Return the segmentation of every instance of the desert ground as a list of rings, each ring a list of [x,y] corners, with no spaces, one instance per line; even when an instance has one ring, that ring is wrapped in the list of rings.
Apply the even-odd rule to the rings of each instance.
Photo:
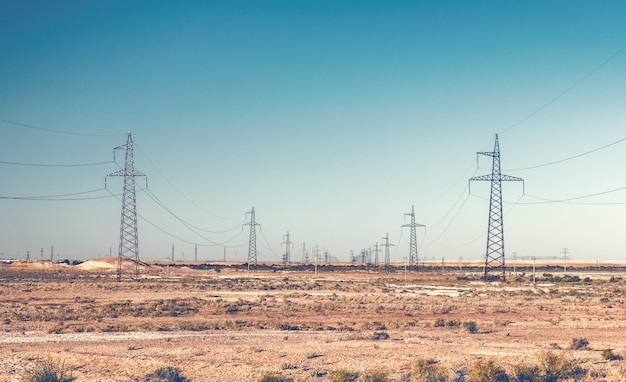
[[[239,264],[153,264],[140,270],[141,280],[131,280],[132,266],[125,268],[123,281],[116,281],[117,259],[108,258],[72,265],[41,262],[17,262],[0,264],[0,381],[22,381],[25,372],[42,360],[54,360],[70,370],[76,381],[148,381],[156,369],[175,366],[190,381],[260,381],[265,380],[322,381],[339,380],[340,372],[364,380],[411,381],[418,380],[415,371],[416,359],[438,365],[452,381],[467,380],[468,369],[479,360],[492,360],[510,375],[520,363],[535,364],[546,351],[565,357],[585,372],[578,375],[581,380],[626,381],[626,363],[619,355],[626,355],[626,264],[570,263],[566,268],[539,262],[533,278],[532,262],[519,261],[504,281],[484,282],[479,264],[424,264],[417,270],[405,270],[400,264],[391,268],[344,265],[297,266],[267,264],[249,270]],[[606,359],[607,349],[613,350],[616,359]],[[583,339],[586,344],[576,350],[573,345]]]

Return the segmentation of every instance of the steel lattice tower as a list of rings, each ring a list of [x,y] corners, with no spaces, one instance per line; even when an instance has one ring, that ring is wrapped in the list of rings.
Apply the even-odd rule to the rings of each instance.
[[[490,270],[500,269],[502,275],[494,277],[501,277],[503,281],[506,279],[505,270],[504,231],[502,202],[502,181],[523,181],[522,178],[501,174],[500,159],[500,153],[498,136],[496,133],[494,148],[493,152],[478,152],[477,155],[485,155],[493,158],[492,163],[492,173],[485,175],[470,178],[470,181],[491,181],[490,201],[488,231],[484,273],[484,279],[489,280],[488,274]]]
[[[117,281],[121,281],[122,277],[122,268],[124,258],[134,261],[135,267],[134,279],[139,282],[139,267],[141,263],[139,256],[138,241],[137,218],[135,177],[147,175],[135,170],[134,165],[134,159],[133,144],[131,132],[128,132],[126,144],[118,146],[113,150],[125,150],[125,163],[124,168],[115,172],[109,174],[106,176],[118,176],[123,177],[122,210],[121,214],[120,235],[119,251],[118,256]]]
[[[250,222],[243,224],[245,226],[250,226],[249,244],[248,259],[248,264],[252,264],[257,265],[257,261],[256,238],[256,226],[260,226],[260,224],[256,223],[255,218],[255,211],[253,206],[251,211],[246,214],[250,214]]]
[[[293,242],[290,241],[289,232],[288,232],[282,237],[286,240],[281,244],[285,244],[286,248],[285,250],[285,254],[283,256],[283,263],[287,263],[291,261],[290,258],[290,249],[292,245],[293,247]]]
[[[410,224],[405,224],[400,227],[410,227],[410,236],[409,259],[409,267],[413,267],[418,268],[418,252],[417,248],[416,227],[425,227],[425,225],[415,223],[415,216],[414,207],[413,205],[411,213],[404,213],[405,217],[410,215],[411,219]]]
[[[384,240],[384,243],[380,245],[384,247],[385,247],[385,255],[384,266],[387,267],[390,265],[390,257],[389,248],[390,246],[394,246],[394,244],[390,244],[389,241],[388,232],[385,237],[381,238]]]

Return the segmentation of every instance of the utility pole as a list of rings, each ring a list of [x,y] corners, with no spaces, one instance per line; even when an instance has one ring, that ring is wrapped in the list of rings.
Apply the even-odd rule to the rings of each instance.
[[[290,256],[290,250],[292,245],[293,247],[293,242],[290,241],[290,238],[288,230],[287,232],[283,237],[284,241],[280,244],[285,244],[285,253],[283,256],[283,263],[286,264],[291,261]]]
[[[380,245],[384,247],[385,247],[385,258],[384,263],[385,267],[388,267],[390,264],[390,257],[389,248],[390,246],[394,246],[394,244],[390,244],[389,241],[388,233],[386,233],[386,236],[382,238],[384,240],[383,244]]]
[[[120,229],[120,239],[118,256],[117,279],[119,283],[122,279],[122,273],[123,259],[125,258],[134,262],[135,266],[135,272],[134,277],[135,281],[139,281],[139,269],[140,261],[138,245],[137,215],[135,181],[135,177],[145,177],[146,175],[134,169],[134,153],[131,132],[129,131],[127,135],[127,143],[114,148],[114,159],[115,157],[115,150],[125,150],[125,164],[123,169],[108,174],[107,177],[112,176],[118,176],[123,177],[122,207]],[[105,188],[106,186],[106,177],[105,179]]]
[[[562,255],[563,253],[564,263],[564,273],[566,273],[567,263],[567,254],[571,252],[568,251],[568,248],[563,248],[561,252]]]
[[[302,244],[302,262],[303,264],[307,264],[309,261],[308,253],[306,249],[306,245],[304,241]]]
[[[489,181],[491,184],[489,218],[484,273],[484,280],[489,280],[489,271],[492,269],[500,269],[502,281],[506,280],[505,267],[504,234],[503,223],[502,196],[502,181],[523,181],[522,178],[501,174],[499,141],[496,133],[494,148],[493,152],[478,152],[477,155],[485,155],[493,158],[492,163],[492,173],[487,175],[478,176],[470,178],[469,181]]]
[[[410,236],[409,257],[408,261],[410,267],[418,268],[418,255],[416,233],[416,227],[425,227],[425,225],[415,223],[415,216],[414,207],[413,205],[410,213],[405,213],[405,218],[410,215],[410,223],[402,225],[401,227],[410,227]]]
[[[251,210],[246,215],[250,214],[250,221],[242,226],[250,226],[249,244],[248,257],[248,265],[253,262],[256,267],[257,263],[257,259],[256,240],[256,226],[260,226],[260,224],[256,223],[255,218],[255,211],[253,206]]]
[[[195,262],[199,261],[197,259],[197,244],[195,244],[194,251],[194,260]]]
[[[372,252],[374,252],[374,266],[377,267],[379,262],[379,252],[381,252],[381,250],[379,248],[378,242],[377,241]]]

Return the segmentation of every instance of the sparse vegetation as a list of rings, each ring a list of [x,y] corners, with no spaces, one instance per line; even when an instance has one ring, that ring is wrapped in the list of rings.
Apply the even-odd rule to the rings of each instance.
[[[349,382],[356,381],[359,376],[359,372],[352,371],[345,369],[337,369],[339,370],[334,370],[329,373],[328,378],[329,382]]]
[[[35,362],[35,365],[26,369],[22,377],[22,382],[71,382],[75,380],[71,369],[65,365],[63,361],[50,358],[46,358]]]
[[[609,361],[618,360],[623,360],[623,356],[619,354],[614,353],[612,349],[604,349],[601,354],[602,358]]]
[[[428,360],[420,357],[414,360],[411,369],[411,382],[446,382],[448,379],[448,373],[445,367],[434,360]]]
[[[574,350],[578,350],[589,349],[589,343],[587,339],[585,338],[572,338],[571,343],[569,347],[569,349]]]
[[[150,381],[161,382],[190,382],[182,373],[179,368],[175,367],[167,366],[169,367],[163,367],[158,369],[154,371],[150,377]]]
[[[262,375],[258,380],[258,382],[292,382],[295,381],[291,378],[284,377],[278,373],[267,372]]]
[[[468,377],[471,382],[509,382],[509,377],[506,373],[503,368],[498,365],[495,360],[491,359],[486,360],[484,359],[477,359],[472,364],[470,368]]]

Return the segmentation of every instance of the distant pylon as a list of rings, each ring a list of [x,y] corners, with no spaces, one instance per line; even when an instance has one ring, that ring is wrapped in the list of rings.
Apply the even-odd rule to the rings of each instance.
[[[390,259],[389,246],[394,246],[394,244],[390,244],[389,241],[388,232],[385,237],[381,238],[384,240],[383,244],[380,245],[384,247],[385,247],[385,253],[384,266],[387,267],[390,265]]]
[[[282,237],[286,240],[281,244],[285,244],[285,253],[283,256],[283,263],[287,263],[291,261],[290,256],[290,247],[293,246],[293,242],[291,242],[289,236],[289,232],[288,232]]]
[[[379,248],[378,242],[376,242],[376,243],[373,250],[372,251],[374,254],[374,266],[377,267],[379,263],[379,252],[381,252],[381,250]]]
[[[260,226],[260,224],[256,223],[255,218],[255,211],[253,206],[251,211],[246,214],[250,214],[250,221],[242,225],[246,226],[250,226],[249,244],[248,259],[248,264],[252,264],[257,265],[257,261],[256,238],[256,226]]]
[[[504,231],[503,226],[502,193],[502,181],[523,181],[522,178],[501,174],[500,159],[500,153],[498,136],[496,133],[494,148],[493,152],[478,152],[477,155],[485,155],[493,158],[492,165],[492,173],[485,175],[473,177],[468,180],[473,181],[491,181],[490,202],[488,232],[485,261],[484,274],[484,279],[488,280],[490,270],[500,269],[501,275],[494,277],[501,277],[503,281],[506,278],[505,269]]]
[[[109,174],[106,176],[119,176],[123,177],[122,209],[121,216],[119,252],[118,256],[117,281],[121,281],[122,277],[123,258],[127,258],[134,262],[135,268],[134,279],[139,282],[139,266],[141,262],[139,257],[138,240],[135,177],[146,175],[134,169],[134,159],[133,144],[131,132],[128,132],[126,144],[118,146],[113,150],[125,150],[125,168]]]
[[[405,224],[400,227],[410,227],[410,236],[409,259],[409,267],[417,269],[418,267],[418,252],[417,248],[416,227],[425,227],[425,225],[415,223],[415,216],[414,207],[413,205],[411,213],[405,213],[404,216],[410,216],[411,220],[409,224]]]

